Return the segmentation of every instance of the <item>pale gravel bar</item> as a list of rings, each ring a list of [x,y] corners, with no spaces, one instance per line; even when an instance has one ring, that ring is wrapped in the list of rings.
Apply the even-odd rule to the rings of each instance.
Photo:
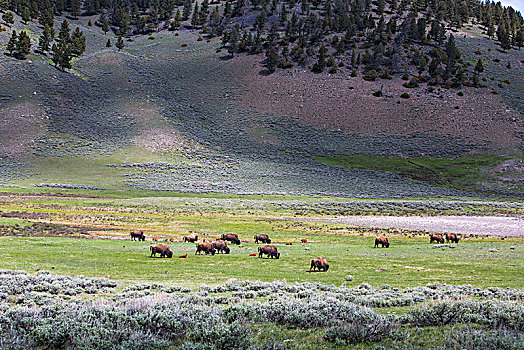
[[[399,228],[415,230],[425,230],[429,232],[445,232],[461,234],[470,234],[492,236],[524,237],[524,217],[505,217],[483,216],[344,216],[346,217],[324,218],[292,218],[289,220],[298,221],[305,221],[322,222],[336,224],[354,225],[364,227],[391,228]]]

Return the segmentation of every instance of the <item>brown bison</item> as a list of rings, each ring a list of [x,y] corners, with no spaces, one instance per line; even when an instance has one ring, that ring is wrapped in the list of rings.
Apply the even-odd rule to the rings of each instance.
[[[387,238],[385,237],[378,237],[375,239],[375,243],[374,247],[377,248],[379,244],[384,248],[384,247],[389,248],[389,243]]]
[[[315,271],[315,269],[318,269],[318,271],[322,271],[321,270],[325,272],[329,269],[329,265],[324,257],[320,257],[311,260],[310,272],[313,271]]]
[[[225,241],[229,241],[232,243],[230,244],[235,244],[240,245],[240,241],[237,234],[233,234],[233,233],[231,234],[222,234],[221,239],[221,240]]]
[[[145,236],[143,232],[144,231],[138,230],[133,230],[135,231],[131,231],[130,235],[132,240],[145,241]]]
[[[278,253],[277,248],[273,245],[266,245],[258,248],[258,257],[262,259],[262,255],[265,254],[269,257],[279,259],[280,255],[280,253]]]
[[[183,241],[185,242],[196,243],[198,240],[198,236],[196,235],[191,235],[183,237]]]
[[[213,241],[212,243],[213,247],[217,252],[218,253],[222,252],[223,253],[228,254],[230,253],[230,249],[227,245],[227,242],[220,240],[216,241]]]
[[[267,234],[259,234],[254,236],[255,242],[257,244],[258,244],[260,240],[261,243],[267,243],[267,244],[271,243],[271,240]]]
[[[196,248],[195,256],[198,253],[200,256],[203,251],[206,255],[210,254],[214,256],[216,251],[211,242],[201,242],[196,245],[197,250]]]
[[[156,254],[159,253],[161,258],[165,257],[170,258],[172,258],[172,254],[173,254],[170,250],[169,246],[166,244],[155,244],[157,245],[150,246],[151,254],[150,258],[151,257],[156,257]]]
[[[446,233],[445,235],[446,241],[447,243],[451,242],[452,243],[458,243],[460,239],[455,233]]]
[[[443,234],[430,234],[430,243],[437,242],[442,244],[444,243],[444,239],[442,235]]]

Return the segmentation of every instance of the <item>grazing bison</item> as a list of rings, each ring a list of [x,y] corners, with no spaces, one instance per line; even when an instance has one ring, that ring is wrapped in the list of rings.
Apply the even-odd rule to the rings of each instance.
[[[442,235],[443,234],[430,234],[430,243],[437,242],[442,244],[444,243],[444,239]]]
[[[446,233],[445,235],[446,241],[447,243],[451,242],[452,243],[458,243],[460,239],[455,233]]]
[[[170,250],[169,246],[166,244],[155,244],[157,245],[150,246],[151,254],[150,258],[151,257],[156,257],[156,254],[159,253],[161,258],[165,257],[170,258],[172,258],[172,254],[173,254]]]
[[[254,236],[255,242],[257,244],[258,244],[260,240],[261,243],[267,243],[267,244],[271,243],[271,240],[267,234],[259,234]]]
[[[277,248],[273,245],[266,245],[258,248],[258,257],[262,259],[262,255],[265,254],[269,257],[279,259],[280,255],[280,253],[278,253]]]
[[[225,241],[229,241],[232,243],[230,244],[235,244],[240,245],[240,241],[237,234],[222,234],[221,239],[221,240]]]
[[[377,248],[380,243],[383,249],[385,247],[388,248],[389,248],[389,243],[387,238],[385,237],[378,237],[375,239],[375,243],[374,247]]]
[[[196,235],[191,235],[183,237],[183,241],[185,242],[196,243],[198,240],[198,236]]]
[[[195,255],[198,253],[200,256],[203,251],[207,255],[211,253],[211,255],[215,255],[216,250],[215,249],[213,246],[213,244],[209,242],[201,242],[196,245],[196,250]]]
[[[131,231],[130,236],[133,241],[137,239],[139,241],[145,241],[145,236],[143,232],[144,231],[138,230],[133,230],[135,231]]]
[[[315,269],[318,269],[318,271],[322,271],[321,270],[325,272],[329,269],[329,265],[324,257],[320,257],[311,260],[310,272],[313,271],[315,271]]]
[[[216,241],[213,241],[212,243],[213,247],[217,252],[218,253],[222,252],[223,253],[228,254],[230,253],[230,249],[227,245],[227,242],[220,240]]]

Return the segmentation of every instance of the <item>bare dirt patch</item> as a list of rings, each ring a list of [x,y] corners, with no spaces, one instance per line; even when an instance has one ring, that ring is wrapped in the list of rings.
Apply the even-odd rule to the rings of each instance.
[[[524,124],[514,121],[520,119],[517,111],[507,106],[486,89],[464,88],[464,96],[458,96],[456,90],[437,89],[434,93],[428,93],[425,88],[409,89],[402,86],[403,80],[397,77],[392,80],[366,81],[359,77],[350,77],[348,68],[341,68],[341,72],[335,75],[311,73],[304,68],[295,68],[288,70],[280,70],[269,76],[259,74],[264,68],[256,57],[236,57],[231,68],[237,72],[236,76],[243,77],[247,87],[241,95],[242,103],[245,107],[275,115],[290,116],[316,128],[331,131],[341,131],[348,134],[355,133],[366,135],[386,134],[397,135],[407,135],[420,132],[431,134],[466,138],[480,145],[487,144],[492,149],[504,149],[520,143],[514,130],[524,131]],[[400,95],[406,91],[412,98],[401,100]],[[371,94],[381,89],[384,97],[376,97]]]
[[[46,129],[44,120],[46,116],[42,108],[31,102],[22,102],[15,105],[0,108],[0,120],[3,120],[0,124],[0,155],[17,156],[29,151],[34,145],[35,140],[45,134]]]
[[[436,216],[432,217],[422,216],[412,216],[408,217],[400,216],[355,216],[353,217],[321,218],[307,219],[300,219],[294,218],[290,220],[321,222],[333,224],[338,224],[355,225],[364,227],[387,228],[399,228],[413,230],[424,230],[430,232],[452,233],[474,235],[514,237],[524,237],[524,217],[502,217],[480,216]]]

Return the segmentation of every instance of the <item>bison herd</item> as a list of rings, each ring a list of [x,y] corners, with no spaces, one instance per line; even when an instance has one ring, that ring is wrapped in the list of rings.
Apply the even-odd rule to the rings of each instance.
[[[205,240],[197,244],[198,239],[197,235],[193,234],[182,238],[184,242],[196,243],[196,250],[195,255],[201,255],[202,253],[214,255],[217,253],[230,254],[230,249],[227,242],[233,244],[240,245],[240,240],[237,234],[223,234],[215,241],[210,242]],[[271,240],[267,234],[259,234],[254,236],[255,243],[264,243],[268,244],[258,248],[258,253],[253,253],[249,256],[257,256],[262,259],[264,255],[269,259],[280,259],[280,254],[275,246],[270,244]],[[156,257],[158,253],[161,258],[172,258],[173,254],[167,244],[155,244],[150,247],[151,254],[151,258]],[[440,234],[430,234],[430,243],[437,242],[443,244],[445,237],[446,242],[458,243],[460,239],[456,234],[452,233]],[[327,272],[329,268],[326,258],[320,257],[311,260],[309,272],[321,271]],[[387,237],[376,237],[374,247],[376,249],[379,245],[383,248],[389,248],[390,244]],[[145,236],[143,231],[135,230],[130,232],[131,240],[145,241]],[[307,244],[307,239],[302,239],[301,242]],[[179,257],[187,258],[187,254]]]

